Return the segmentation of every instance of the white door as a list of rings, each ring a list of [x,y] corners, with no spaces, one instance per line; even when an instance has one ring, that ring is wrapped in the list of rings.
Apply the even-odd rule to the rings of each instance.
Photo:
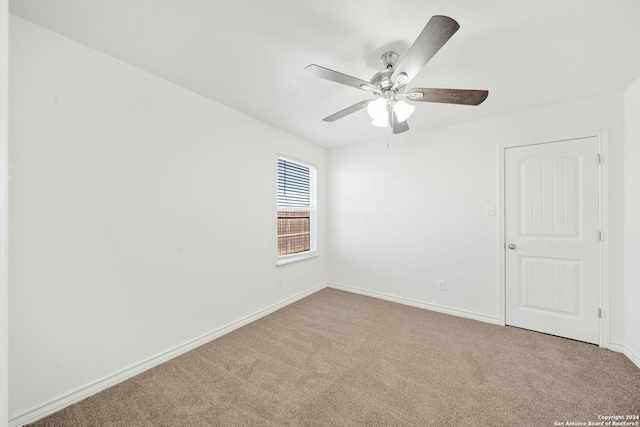
[[[600,277],[599,254],[599,149],[598,138],[594,137],[505,149],[505,232],[506,324],[592,343],[599,344],[599,299]]]

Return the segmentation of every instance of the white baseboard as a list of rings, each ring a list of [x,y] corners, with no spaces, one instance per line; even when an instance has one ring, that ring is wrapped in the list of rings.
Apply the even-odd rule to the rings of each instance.
[[[628,347],[623,344],[615,342],[609,342],[608,346],[604,347],[612,351],[624,354],[627,358],[639,368],[640,368],[640,355]]]
[[[35,421],[91,396],[105,389],[113,386],[130,378],[224,335],[276,311],[292,303],[327,287],[326,282],[314,287],[261,310],[180,345],[149,358],[131,366],[52,400],[46,403],[16,415],[9,417],[9,427],[18,427]]]
[[[640,367],[640,355],[628,347],[625,347],[624,353],[639,369]]]
[[[373,291],[331,282],[328,282],[328,287],[354,293],[394,302],[415,307],[475,320],[493,324],[499,324],[499,318],[469,311],[420,301],[411,299]]]
[[[626,348],[624,344],[619,343],[610,341],[604,348],[606,348],[612,351],[620,353],[625,353]]]

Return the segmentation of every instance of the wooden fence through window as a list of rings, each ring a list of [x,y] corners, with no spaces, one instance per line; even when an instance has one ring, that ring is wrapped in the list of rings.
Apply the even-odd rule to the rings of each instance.
[[[278,255],[286,255],[310,250],[310,211],[299,210],[301,211],[278,211]]]

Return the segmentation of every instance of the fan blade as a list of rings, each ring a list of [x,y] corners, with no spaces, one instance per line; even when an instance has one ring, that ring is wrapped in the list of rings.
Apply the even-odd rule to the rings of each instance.
[[[409,100],[423,102],[431,102],[470,105],[480,105],[488,96],[489,91],[483,90],[447,89],[432,88],[413,88],[407,92]],[[418,98],[414,98],[410,95],[414,93],[420,93],[423,95]]]
[[[365,100],[346,108],[323,119],[323,121],[330,122],[335,121],[360,110],[367,107],[372,100]]]
[[[404,84],[410,81],[455,33],[460,27],[458,23],[453,19],[445,16],[433,16],[426,25],[416,40],[396,67],[392,76],[392,81],[397,82],[398,76],[402,73],[407,74],[402,84]]]
[[[364,90],[378,90],[376,86],[366,81],[323,67],[319,66],[315,64],[311,64],[305,68],[305,71],[315,76],[349,86]]]
[[[393,134],[398,134],[406,131],[410,129],[409,128],[407,121],[399,122],[397,116],[396,111],[391,108],[387,111],[389,111],[389,121],[393,130]]]

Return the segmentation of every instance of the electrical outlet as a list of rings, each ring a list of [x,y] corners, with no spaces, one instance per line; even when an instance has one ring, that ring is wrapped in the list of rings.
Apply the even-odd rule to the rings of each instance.
[[[284,286],[284,282],[282,277],[279,277],[278,280],[278,285],[277,285],[279,289],[283,288]]]
[[[437,283],[437,290],[441,291],[445,291],[445,281],[443,280],[438,280]]]

